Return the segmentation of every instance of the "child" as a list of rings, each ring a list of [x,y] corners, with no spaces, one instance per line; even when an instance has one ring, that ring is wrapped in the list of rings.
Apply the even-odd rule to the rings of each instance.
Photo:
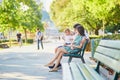
[[[68,29],[65,29],[64,33],[65,33],[63,37],[61,38],[64,40],[64,44],[60,46],[59,45],[56,49],[55,47],[55,53],[57,53],[57,49],[64,46],[70,45],[73,40],[73,35],[71,33],[70,29],[66,28]],[[51,66],[47,66],[50,68],[52,68],[56,65],[55,64]],[[60,62],[59,65],[56,67],[60,68],[61,66]]]
[[[68,29],[65,29],[64,33],[65,33],[63,37],[61,38],[64,40],[64,44],[61,46],[57,46],[59,47],[55,48],[55,54],[58,48],[63,46],[70,45],[73,39],[73,35],[72,37],[70,29],[66,28]]]

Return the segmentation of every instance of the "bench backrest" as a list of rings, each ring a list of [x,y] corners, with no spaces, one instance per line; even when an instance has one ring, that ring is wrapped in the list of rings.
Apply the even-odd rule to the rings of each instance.
[[[118,73],[120,73],[120,40],[101,40],[95,52],[94,58],[96,58],[96,59],[104,64],[112,69]]]
[[[89,41],[87,38],[86,40],[83,46],[82,45],[81,56],[85,55],[84,54],[84,52],[86,48]]]

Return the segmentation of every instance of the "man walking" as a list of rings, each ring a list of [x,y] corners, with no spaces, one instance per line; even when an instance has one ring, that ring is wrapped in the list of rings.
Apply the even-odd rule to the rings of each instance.
[[[43,37],[43,35],[39,28],[37,28],[36,37],[37,41],[37,45],[38,51],[40,47],[39,44],[41,44],[42,49],[44,49],[43,46],[43,41],[42,43]]]
[[[19,32],[16,34],[17,38],[17,43],[18,41],[20,48],[22,45],[22,37],[21,39],[22,34]]]

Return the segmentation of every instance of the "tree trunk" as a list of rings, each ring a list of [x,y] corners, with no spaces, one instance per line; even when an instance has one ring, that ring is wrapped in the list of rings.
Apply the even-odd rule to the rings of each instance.
[[[12,46],[11,41],[11,29],[9,29],[9,34],[8,32],[9,38],[9,46],[11,47]]]
[[[27,33],[26,29],[24,29],[25,37],[25,43],[27,43]]]
[[[96,28],[98,29],[95,29],[95,35],[99,35],[98,30],[100,29]]]

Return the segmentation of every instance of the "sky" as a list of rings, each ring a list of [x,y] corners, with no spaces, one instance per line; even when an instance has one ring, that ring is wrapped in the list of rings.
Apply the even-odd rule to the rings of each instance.
[[[51,11],[50,10],[50,5],[53,0],[35,0],[35,1],[39,2],[37,3],[42,2],[44,7],[47,12]],[[2,0],[0,0],[1,3]]]
[[[50,10],[50,5],[53,0],[35,0],[38,2],[42,2],[44,7],[47,12],[51,11]]]
[[[3,0],[0,0],[0,4],[2,1]]]

